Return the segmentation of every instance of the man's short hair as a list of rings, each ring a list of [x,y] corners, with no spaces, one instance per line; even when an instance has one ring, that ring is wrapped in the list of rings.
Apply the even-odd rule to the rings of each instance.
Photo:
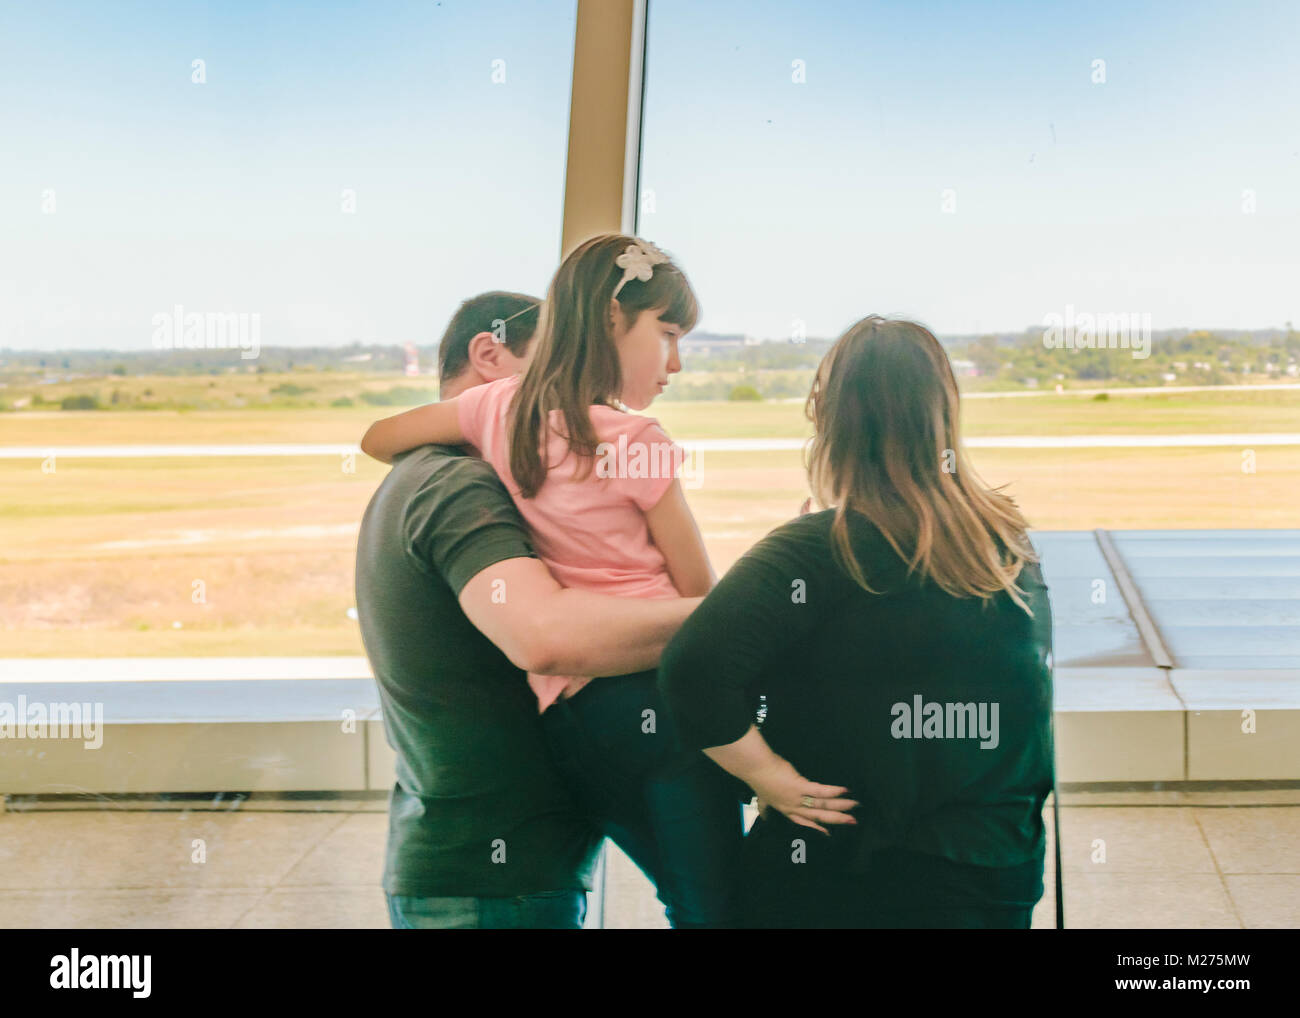
[[[509,351],[516,357],[523,357],[538,325],[541,299],[525,294],[502,291],[490,291],[465,300],[453,316],[439,344],[438,359],[440,381],[444,383],[457,377],[467,366],[470,340],[479,333],[490,332],[499,335]]]

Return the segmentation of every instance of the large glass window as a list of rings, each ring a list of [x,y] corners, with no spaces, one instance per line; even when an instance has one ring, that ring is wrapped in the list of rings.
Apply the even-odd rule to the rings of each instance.
[[[638,230],[679,257],[703,303],[701,327],[685,341],[684,371],[655,410],[676,437],[726,440],[704,452],[691,502],[720,569],[793,514],[808,491],[797,442],[810,432],[801,407],[820,356],[847,327],[872,312],[922,321],[945,343],[963,391],[963,430],[977,471],[1016,498],[1030,523],[1051,594],[1055,642],[1056,759],[1062,792],[1066,919],[1070,925],[1284,926],[1296,908],[1285,846],[1295,794],[1220,783],[1296,777],[1284,734],[1295,717],[1300,614],[1295,497],[1300,485],[1300,143],[1293,40],[1300,34],[1300,8],[1290,3],[1097,2],[1092,4],[718,1],[650,0]],[[1051,859],[1035,925],[1051,925]],[[1259,738],[1255,711],[1268,714],[1276,743]]]
[[[92,4],[8,5],[0,16],[0,222],[0,444],[12,454],[0,460],[0,620],[7,656],[285,655],[362,652],[351,610],[356,526],[383,469],[335,450],[285,456],[279,444],[354,445],[369,420],[435,392],[433,347],[458,301],[489,288],[542,292],[558,255],[575,14],[574,0],[520,4]],[[154,445],[245,446],[240,455],[104,455],[110,448]],[[407,377],[407,345],[416,347],[416,377]]]
[[[1295,5],[1088,4],[711,3],[653,0],[650,11],[639,230],[678,254],[700,293],[705,314],[674,396],[765,396],[740,410],[749,436],[787,437],[805,432],[798,404],[826,342],[868,312],[924,321],[946,344],[969,393],[964,417],[977,466],[991,483],[1008,483],[1039,528],[1284,526],[1293,519],[1292,493],[1300,486],[1300,447],[1235,444],[1106,448],[1088,438],[1121,435],[1180,444],[1192,436],[1295,432],[1300,389],[1188,392],[1184,386],[1297,382],[1300,195],[1295,133],[1286,112],[1300,106],[1300,87],[1288,48],[1300,25]],[[712,457],[714,480],[699,494],[699,508],[727,561],[787,514],[804,492],[797,452],[774,450]],[[708,411],[682,402],[661,414],[684,435],[709,433]],[[1105,349],[1049,348],[1043,340],[1054,322],[1082,346],[1088,319]],[[1006,439],[1057,447],[1066,435],[1083,448],[1006,448]],[[1137,396],[1136,386],[1171,391]]]

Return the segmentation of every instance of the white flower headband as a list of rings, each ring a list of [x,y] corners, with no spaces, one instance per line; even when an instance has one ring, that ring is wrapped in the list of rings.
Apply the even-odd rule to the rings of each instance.
[[[617,266],[624,269],[624,274],[613,292],[615,298],[626,283],[635,278],[646,282],[652,278],[653,267],[670,261],[669,257],[652,243],[638,239],[628,245],[623,253],[616,257],[615,262]]]

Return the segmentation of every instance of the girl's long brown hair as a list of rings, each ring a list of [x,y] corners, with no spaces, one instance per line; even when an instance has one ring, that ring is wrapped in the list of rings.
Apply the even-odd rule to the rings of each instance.
[[[508,443],[510,471],[526,499],[535,496],[552,465],[542,459],[551,410],[560,410],[570,452],[593,462],[599,442],[591,423],[589,407],[600,404],[613,405],[622,389],[620,362],[610,328],[611,298],[625,271],[614,261],[637,239],[623,234],[603,234],[585,241],[565,258],[552,280],[542,310],[533,355],[509,410]],[[672,261],[653,266],[651,280],[630,279],[619,292],[617,302],[630,328],[643,310],[659,311],[663,319],[689,333],[698,319],[699,309],[693,290],[681,271]]]
[[[822,361],[805,409],[816,430],[806,453],[811,490],[823,506],[835,506],[832,534],[835,555],[858,584],[874,594],[850,544],[847,513],[858,512],[873,524],[909,568],[953,596],[986,599],[1003,590],[1032,617],[1017,580],[1025,563],[1039,561],[1027,535],[1027,523],[1010,497],[984,484],[971,467],[960,441],[959,393],[947,355],[932,333],[919,324],[871,315],[846,330]]]

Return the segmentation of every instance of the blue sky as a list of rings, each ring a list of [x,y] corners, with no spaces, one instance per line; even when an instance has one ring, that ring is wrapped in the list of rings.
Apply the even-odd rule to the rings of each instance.
[[[887,3],[652,0],[645,147],[641,232],[678,256],[701,296],[704,328],[782,338],[799,319],[811,335],[832,335],[869,311],[917,316],[942,333],[1024,328],[1065,310],[1150,312],[1154,327],[1265,327],[1300,321],[1300,81],[1293,68],[1300,9],[1295,3]],[[153,313],[172,309],[260,312],[263,344],[434,341],[458,300],[488,287],[543,291],[558,255],[574,18],[573,0],[416,3],[46,3],[0,8],[0,348],[149,347]],[[191,82],[191,60],[206,61],[206,84]],[[356,214],[340,212],[343,189],[356,192]],[[792,60],[805,61],[806,83],[792,83]],[[1104,85],[1091,81],[1095,59],[1106,60]],[[1245,190],[1255,192],[1255,213],[1241,212]],[[943,191],[955,191],[955,213],[943,212]],[[54,214],[41,211],[46,191],[54,191]]]
[[[806,320],[811,334],[832,334],[868,312],[909,314],[947,333],[1023,328],[1072,303],[1080,310],[1149,312],[1155,328],[1209,326],[1259,327],[1300,320],[1300,81],[1294,65],[1300,6],[1293,3],[796,3],[653,0],[644,185],[654,191],[655,215],[644,215],[640,229],[680,255],[701,294],[707,326],[716,312],[732,328],[770,336],[786,334],[792,319]],[[806,85],[790,81],[795,58],[806,62]],[[1091,82],[1094,59],[1105,59],[1106,83]],[[1256,213],[1240,211],[1245,189],[1256,191]],[[955,190],[955,214],[941,211],[943,190]]]
[[[149,347],[152,315],[179,303],[188,310],[260,312],[263,344],[435,340],[458,298],[492,287],[541,287],[558,257],[574,20],[573,3],[444,3],[352,3],[70,4],[6,5],[0,23],[0,133],[19,142],[0,153],[0,220],[7,224],[0,250],[0,345]],[[206,84],[191,83],[191,60],[206,60]],[[356,191],[356,214],[341,213],[343,189]],[[55,189],[56,213],[41,213],[41,193]],[[492,60],[505,60],[505,84],[492,83]]]

